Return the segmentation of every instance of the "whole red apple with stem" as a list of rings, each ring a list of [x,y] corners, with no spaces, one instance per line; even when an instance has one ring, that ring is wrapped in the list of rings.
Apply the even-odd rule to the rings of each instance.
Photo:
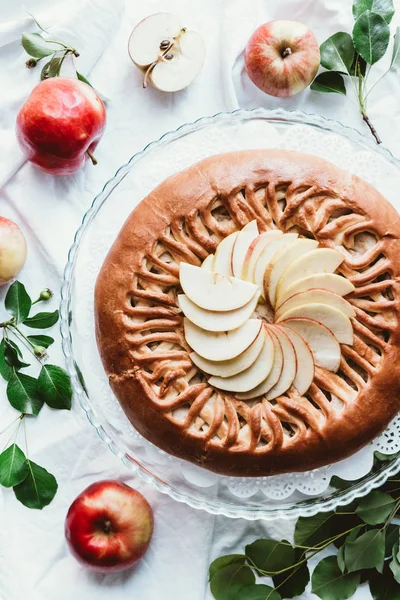
[[[105,573],[122,571],[130,567],[145,554],[151,540],[153,529],[153,514],[152,509],[143,495],[126,484],[111,480],[104,480],[92,484],[79,495],[72,504],[68,512],[65,523],[65,534],[68,545],[73,555],[83,564],[92,570]]]
[[[0,217],[0,285],[7,283],[17,275],[22,268],[25,262],[27,253],[27,247],[25,238],[19,226],[12,221],[4,217]]]
[[[320,62],[320,53],[318,43],[313,33],[304,24],[292,21],[271,21],[262,25],[255,31],[248,41],[245,51],[245,65],[249,76],[255,85],[267,94],[278,97],[289,97],[302,91],[312,82],[318,70]]]
[[[67,175],[75,173],[84,165],[86,159],[91,158],[93,165],[97,163],[93,153],[104,131],[106,119],[106,111],[103,103],[92,87],[77,79],[66,77],[55,77],[43,81],[35,87],[17,115],[16,131],[18,141],[27,159],[49,173],[57,175]]]

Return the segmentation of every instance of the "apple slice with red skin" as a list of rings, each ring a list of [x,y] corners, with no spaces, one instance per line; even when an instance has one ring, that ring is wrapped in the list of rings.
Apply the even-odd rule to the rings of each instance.
[[[352,345],[354,336],[351,322],[349,318],[336,308],[325,304],[317,303],[297,306],[287,311],[280,316],[276,323],[289,319],[296,318],[311,319],[321,323],[333,333],[339,343],[343,344]]]
[[[91,570],[103,573],[109,573],[121,571],[129,568],[141,558],[146,552],[150,543],[153,531],[153,515],[152,508],[142,494],[125,484],[117,481],[106,480],[95,483],[86,488],[75,500],[69,508],[65,523],[65,534],[68,546],[75,558]]]
[[[305,340],[313,354],[314,358],[315,364],[330,371],[336,372],[339,368],[341,355],[340,346],[337,340],[331,331],[322,324],[311,319],[303,318],[292,318],[280,323],[285,326],[292,329],[297,333]]]
[[[295,282],[284,289],[282,289],[277,297],[276,308],[278,308],[289,298],[299,293],[312,289],[323,289],[332,292],[342,297],[351,293],[355,288],[353,284],[347,279],[335,273],[316,273],[295,281]]]
[[[232,253],[232,274],[236,277],[241,278],[245,259],[248,250],[251,244],[258,236],[259,232],[256,220],[253,220],[244,226],[242,230],[239,231],[233,246]]]
[[[280,343],[283,355],[283,367],[278,381],[272,388],[265,393],[266,398],[269,400],[275,399],[285,393],[292,385],[296,376],[297,366],[297,358],[294,347],[288,336],[284,333],[284,328],[273,326],[274,332]]]
[[[248,249],[244,260],[242,272],[242,278],[247,281],[254,282],[254,271],[256,263],[261,253],[270,242],[283,236],[283,231],[277,230],[270,230],[259,235],[252,241]]]
[[[288,327],[283,327],[282,329],[293,345],[297,360],[296,374],[292,385],[296,388],[300,395],[304,395],[312,384],[314,377],[314,359],[311,351],[306,341],[296,332]]]
[[[253,280],[255,284],[259,286],[263,298],[265,298],[264,285],[264,276],[270,262],[275,253],[283,247],[287,247],[298,237],[298,233],[288,233],[281,237],[270,242],[263,250],[259,256],[254,269],[254,275]]]
[[[232,276],[232,253],[235,242],[239,232],[234,232],[229,235],[220,242],[217,247],[211,270],[217,273],[228,275]]]
[[[327,290],[321,289],[310,289],[294,295],[287,299],[275,312],[275,319],[279,319],[281,315],[291,309],[301,305],[326,304],[340,310],[345,315],[350,318],[355,317],[355,311],[350,303],[340,296]]]

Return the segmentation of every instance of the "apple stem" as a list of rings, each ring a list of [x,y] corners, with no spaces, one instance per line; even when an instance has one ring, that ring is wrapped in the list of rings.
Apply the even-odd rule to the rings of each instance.
[[[381,144],[382,142],[374,126],[367,115],[368,114],[362,113],[362,116],[365,123],[366,123],[375,139],[377,143],[377,144]]]
[[[92,151],[88,149],[86,152],[90,158],[92,162],[93,165],[97,165],[98,163],[97,159],[96,158],[92,152]]]
[[[282,54],[282,58],[286,58],[288,56],[292,54],[292,51],[290,47],[288,47],[284,50],[283,50]]]

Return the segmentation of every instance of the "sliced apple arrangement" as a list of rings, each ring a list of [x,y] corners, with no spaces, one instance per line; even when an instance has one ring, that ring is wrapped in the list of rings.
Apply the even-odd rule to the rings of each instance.
[[[341,353],[340,344],[353,345],[353,330],[351,318],[355,316],[354,309],[344,297],[354,290],[354,284],[335,272],[345,258],[341,253],[333,249],[320,247],[317,241],[277,230],[260,233],[256,221],[251,221],[241,231],[233,233],[220,242],[214,255],[207,256],[200,268],[184,262],[180,264],[180,284],[184,293],[178,296],[178,303],[184,315],[184,329],[186,341],[193,351],[190,356],[194,364],[210,376],[209,383],[219,389],[234,393],[240,400],[249,400],[262,395],[271,400],[283,394],[293,386],[302,396],[306,393],[314,378],[315,365],[334,372],[339,369]],[[273,323],[267,322],[258,315],[256,309],[262,305],[268,306],[274,314]]]

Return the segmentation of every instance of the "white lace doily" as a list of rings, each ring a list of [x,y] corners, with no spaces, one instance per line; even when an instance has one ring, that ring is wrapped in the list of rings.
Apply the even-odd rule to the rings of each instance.
[[[377,188],[398,208],[398,168],[378,153],[360,148],[355,152],[355,144],[338,133],[328,133],[305,124],[269,123],[261,119],[254,118],[245,121],[224,119],[223,125],[212,122],[177,139],[158,143],[145,160],[139,162],[115,188],[101,207],[79,243],[70,309],[73,315],[71,329],[74,357],[84,375],[90,406],[95,407],[94,425],[103,430],[103,435],[111,446],[116,444],[119,455],[123,446],[128,455],[160,480],[178,489],[185,483],[198,488],[206,488],[205,493],[229,500],[232,495],[241,501],[257,497],[277,502],[287,499],[295,500],[307,496],[320,496],[326,493],[333,475],[352,481],[365,476],[372,468],[375,450],[389,455],[400,451],[400,415],[393,421],[382,435],[350,458],[334,464],[308,472],[259,478],[244,478],[220,476],[169,455],[142,438],[132,427],[112,393],[101,364],[94,336],[93,307],[93,292],[96,278],[105,257],[121,226],[132,209],[158,184],[168,176],[208,156],[232,150],[260,148],[279,148],[311,153],[327,159],[340,167],[356,173]]]

